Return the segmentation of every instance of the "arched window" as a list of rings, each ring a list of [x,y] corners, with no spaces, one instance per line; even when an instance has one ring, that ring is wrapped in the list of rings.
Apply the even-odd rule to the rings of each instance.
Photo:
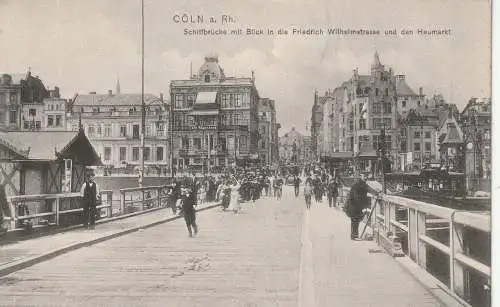
[[[210,82],[210,75],[208,72],[205,76],[205,82],[208,82],[206,83]]]

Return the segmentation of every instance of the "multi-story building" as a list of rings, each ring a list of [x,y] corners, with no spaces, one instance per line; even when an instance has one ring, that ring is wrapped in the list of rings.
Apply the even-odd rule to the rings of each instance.
[[[310,163],[314,161],[314,154],[312,150],[312,140],[311,136],[304,136],[303,139],[303,145],[299,152],[301,152],[301,154],[303,158],[303,162],[307,164],[308,163]]]
[[[397,128],[396,105],[396,81],[392,69],[387,69],[380,61],[378,53],[375,53],[370,75],[359,75],[358,69],[353,70],[353,75],[349,83],[344,85],[344,97],[340,111],[342,115],[339,142],[342,151],[352,152],[359,169],[363,171],[373,170],[378,157],[377,152],[381,130],[385,130],[386,150],[389,159],[394,162],[397,157],[397,152],[394,148]]]
[[[278,129],[279,125],[277,122],[276,117],[275,101],[268,98],[262,98],[259,102],[258,110],[259,118],[259,138],[258,142],[259,160],[265,165],[272,165],[277,163],[279,159]]]
[[[324,108],[323,104],[324,100],[319,96],[317,91],[315,91],[314,96],[314,102],[312,107],[311,128],[312,150],[314,154],[316,159],[321,156],[321,147],[319,142],[322,138],[320,137],[324,113]]]
[[[425,96],[423,93],[423,88],[421,87],[419,88],[419,92],[417,95],[414,91],[406,82],[406,75],[396,75],[396,93],[397,105],[396,109],[399,115],[406,116],[411,109],[416,109],[421,107],[425,105]]]
[[[30,130],[43,130],[43,100],[51,95],[37,75],[33,76],[29,70],[27,73],[13,74],[2,74],[0,77],[0,129],[9,131]]]
[[[436,132],[441,121],[437,112],[433,109],[423,106],[409,109],[405,117],[401,118],[399,134],[396,141],[399,145],[399,154],[400,158],[397,162],[396,169],[403,172],[410,171],[419,171],[427,165],[434,162],[439,161],[439,148],[437,134]]]
[[[250,161],[258,162],[258,131],[259,127],[258,108],[260,99],[258,91],[255,85],[255,78],[252,71],[252,78],[244,77],[227,77],[219,63],[217,55],[208,55],[196,74],[191,76],[189,80],[177,80],[171,81],[170,92],[172,104],[173,144],[174,164],[179,170],[188,166],[192,169],[204,170],[238,164],[244,164]]]
[[[459,172],[463,171],[464,165],[463,153],[464,151],[463,144],[464,146],[464,135],[462,130],[451,110],[450,110],[447,117],[441,121],[437,130],[437,134],[440,157],[441,165],[445,166],[449,171]]]
[[[44,106],[44,120],[43,125],[47,131],[62,131],[66,130],[67,126],[66,119],[66,109],[68,100],[61,98],[60,99],[59,88],[55,86],[54,90],[49,90],[50,96],[49,98],[45,98],[43,102]]]
[[[110,90],[107,94],[97,94],[93,92],[86,94],[77,94],[70,103],[67,122],[68,129],[72,130],[85,129],[86,134],[97,151],[101,155],[101,159],[106,166],[113,167],[115,172],[120,172],[120,168],[126,173],[132,172],[141,164],[141,151],[144,158],[146,175],[159,175],[168,174],[169,166],[168,112],[168,106],[163,100],[162,94],[159,98],[151,94],[144,94],[145,112],[145,147],[143,153],[141,144],[142,94],[128,94],[114,93]]]
[[[326,157],[336,160],[350,160],[362,171],[374,171],[379,159],[379,143],[381,130],[385,131],[386,154],[393,170],[403,170],[409,165],[420,165],[435,159],[438,155],[437,151],[436,130],[440,122],[436,117],[434,111],[443,109],[444,101],[436,96],[431,100],[426,100],[421,87],[417,93],[407,84],[405,75],[395,75],[392,69],[382,65],[376,51],[369,76],[359,74],[358,69],[354,69],[352,77],[333,90],[328,90],[323,97],[315,96],[315,101],[313,107],[313,147],[324,153]],[[421,134],[425,141],[420,141]],[[421,122],[421,117],[426,119]]]
[[[491,177],[491,129],[492,107],[490,98],[471,98],[466,106],[461,113],[459,123],[464,132],[464,138],[466,158],[466,173],[468,177],[475,178],[483,178],[487,179]]]
[[[292,127],[291,131],[285,134],[281,137],[279,141],[280,145],[279,149],[280,157],[281,162],[285,163],[302,164],[311,162],[313,157],[311,145],[311,137],[307,136],[303,136],[302,134],[295,130],[295,127]]]

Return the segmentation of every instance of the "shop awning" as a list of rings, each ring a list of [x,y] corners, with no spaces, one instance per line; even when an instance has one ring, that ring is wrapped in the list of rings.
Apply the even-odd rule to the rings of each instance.
[[[189,115],[194,116],[212,115],[217,115],[219,114],[219,110],[217,109],[210,109],[208,110],[191,110],[193,111],[189,112]]]
[[[358,156],[358,158],[362,158],[369,159],[378,158],[378,155],[376,151],[369,151],[367,152],[360,152]]]
[[[217,92],[200,92],[197,94],[196,103],[194,104],[209,104],[216,103],[216,100]]]

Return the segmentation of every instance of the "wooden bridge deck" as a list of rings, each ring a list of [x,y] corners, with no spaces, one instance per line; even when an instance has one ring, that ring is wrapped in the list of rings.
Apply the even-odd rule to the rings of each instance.
[[[290,188],[285,191],[282,201],[265,198],[253,203],[244,204],[242,213],[238,214],[212,209],[198,213],[200,233],[197,237],[188,238],[184,222],[177,220],[73,251],[0,278],[0,306],[298,306],[440,306],[439,302],[420,284],[385,253],[371,253],[370,249],[377,249],[374,242],[352,241],[348,237],[349,223],[342,211],[328,208],[326,202],[314,204],[310,212],[305,213],[303,197],[295,198]]]

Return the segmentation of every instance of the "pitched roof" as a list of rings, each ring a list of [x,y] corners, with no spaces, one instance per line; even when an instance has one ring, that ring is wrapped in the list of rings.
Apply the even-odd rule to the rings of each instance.
[[[138,94],[111,94],[113,95],[105,94],[78,94],[74,99],[73,105],[86,106],[98,106],[107,105],[111,106],[116,105],[142,105],[142,98],[140,93]],[[147,104],[160,103],[161,101],[159,98],[151,94],[145,93],[144,96],[144,101],[147,106]]]
[[[463,141],[463,140],[455,124],[454,126],[447,131],[446,136],[443,141],[443,143],[462,143]]]
[[[418,96],[405,81],[406,80],[400,79],[399,78],[396,82],[396,94],[399,96]]]
[[[76,132],[70,131],[44,131],[40,132],[24,131],[19,132],[0,132],[0,142],[12,149],[16,152],[21,154],[25,159],[34,160],[56,160],[60,158],[60,154],[62,154],[66,151],[79,139],[83,137],[90,147],[86,149],[92,151],[83,153],[84,155],[88,155],[89,160],[100,160],[97,154],[85,135],[83,131]]]
[[[60,151],[71,142],[76,135],[75,132],[58,131],[56,132],[0,132],[0,138],[21,151],[27,153],[26,157],[32,159],[53,160],[57,158],[56,151]]]

